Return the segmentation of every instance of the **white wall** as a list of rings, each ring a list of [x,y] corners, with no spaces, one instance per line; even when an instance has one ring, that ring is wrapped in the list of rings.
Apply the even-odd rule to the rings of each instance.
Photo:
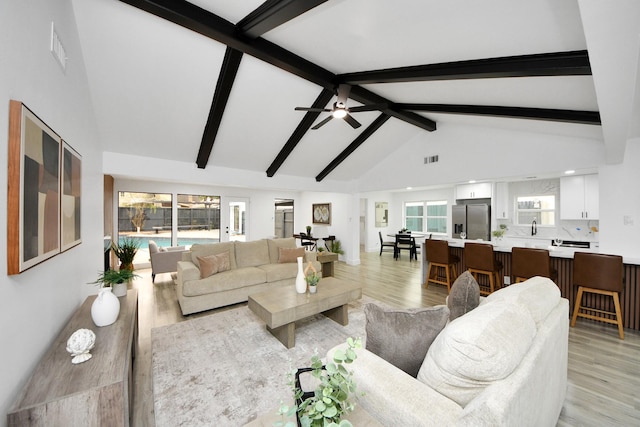
[[[6,261],[0,261],[0,337],[2,348],[0,359],[0,426],[6,425],[6,413],[36,364],[73,312],[89,293],[94,293],[96,288],[86,283],[94,280],[102,264],[102,197],[103,185],[99,144],[75,22],[70,0],[10,0],[0,2],[0,130],[3,142],[0,151],[0,164],[7,165],[7,147],[6,142],[10,99],[22,101],[82,155],[82,185],[81,226],[83,243],[18,275],[7,276]],[[49,51],[50,31],[52,20],[65,47],[69,60],[64,74]],[[0,210],[0,241],[4,248],[6,240],[6,208]],[[7,193],[7,175],[3,172],[0,176],[0,199],[6,207]]]
[[[621,165],[601,167],[599,177],[600,190],[599,194],[600,208],[600,252],[618,254],[630,257],[640,258],[640,206],[640,191],[637,186],[640,181],[640,137],[627,142],[625,158]]]

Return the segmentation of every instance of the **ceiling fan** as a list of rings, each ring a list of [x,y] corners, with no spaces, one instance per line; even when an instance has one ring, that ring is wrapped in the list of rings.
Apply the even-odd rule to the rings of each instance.
[[[346,120],[345,121],[355,129],[362,125],[349,114],[353,113],[378,110],[387,108],[387,104],[376,104],[366,105],[349,108],[346,105],[347,100],[351,89],[351,85],[345,84],[340,84],[337,88],[337,99],[334,103],[331,109],[300,107],[295,108],[296,111],[318,112],[328,112],[332,114],[311,128],[314,130],[318,129],[334,118]]]

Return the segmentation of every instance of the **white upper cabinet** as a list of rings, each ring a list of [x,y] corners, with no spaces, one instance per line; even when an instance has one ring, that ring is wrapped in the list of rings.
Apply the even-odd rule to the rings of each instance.
[[[495,213],[496,219],[508,219],[510,214],[509,197],[509,186],[508,182],[496,182],[495,207]]]
[[[491,198],[492,194],[492,183],[476,183],[474,184],[468,184],[460,185],[456,186],[456,199],[470,199]]]
[[[599,187],[597,175],[584,175],[580,176],[563,177],[560,181],[560,218],[564,220],[572,220],[576,219],[595,220],[599,219]]]

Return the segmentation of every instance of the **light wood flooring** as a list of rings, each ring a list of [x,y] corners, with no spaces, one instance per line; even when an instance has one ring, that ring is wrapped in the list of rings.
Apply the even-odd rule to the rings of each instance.
[[[607,325],[580,318],[575,328],[570,328],[569,341],[569,387],[558,426],[640,426],[640,332],[625,329],[625,340],[619,340],[615,325]],[[156,275],[156,283],[152,284],[149,270],[136,270],[141,277],[132,284],[139,292],[139,339],[134,369],[135,380],[133,426],[154,427],[152,385],[151,344],[150,337],[152,328],[213,314],[226,309],[219,309],[186,317],[182,316],[177,301],[173,281],[168,273]],[[420,283],[420,263],[415,261],[410,262],[406,256],[395,262],[392,253],[363,253],[360,266],[349,266],[342,262],[336,263],[334,276],[344,279],[356,281],[362,284],[364,294],[396,307],[408,307],[431,306],[445,303],[446,287],[432,284],[426,290]]]

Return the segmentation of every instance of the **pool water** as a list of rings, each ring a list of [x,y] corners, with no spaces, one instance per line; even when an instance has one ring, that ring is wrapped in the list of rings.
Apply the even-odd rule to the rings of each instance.
[[[151,236],[130,236],[141,242],[140,248],[148,249],[148,244],[151,239],[160,247],[171,247],[171,237]],[[194,244],[218,243],[220,239],[214,238],[178,238],[178,246],[185,246],[189,247]],[[119,236],[119,242],[122,242],[122,239],[126,236]]]

